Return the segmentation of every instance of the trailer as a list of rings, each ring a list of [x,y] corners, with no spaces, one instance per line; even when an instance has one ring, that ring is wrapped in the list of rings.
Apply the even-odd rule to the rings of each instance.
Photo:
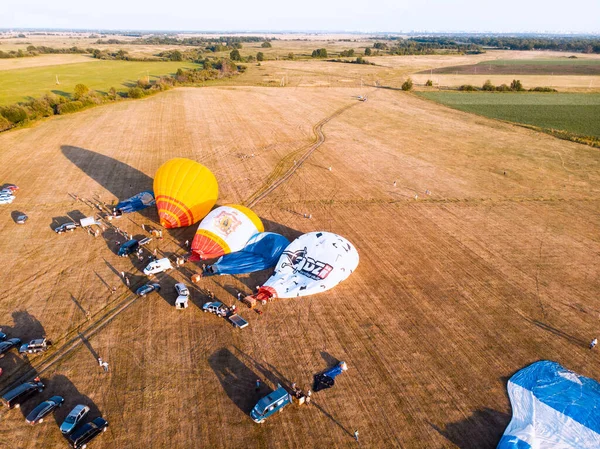
[[[233,326],[241,329],[245,327],[249,324],[247,321],[237,314],[233,314],[227,317],[232,322]]]

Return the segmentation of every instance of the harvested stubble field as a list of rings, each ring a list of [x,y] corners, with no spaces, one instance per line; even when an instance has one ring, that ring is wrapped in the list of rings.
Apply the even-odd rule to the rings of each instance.
[[[591,148],[450,109],[401,92],[371,89],[368,103],[356,102],[357,88],[271,89],[254,87],[178,89],[138,101],[104,106],[0,135],[0,180],[21,186],[17,201],[0,209],[0,251],[6,263],[1,277],[0,318],[5,332],[30,339],[44,332],[56,341],[55,354],[67,341],[83,342],[49,366],[53,353],[31,358],[31,365],[48,384],[44,396],[63,394],[68,400],[55,419],[58,423],[75,403],[84,401],[111,423],[108,432],[93,443],[95,448],[356,447],[351,433],[358,428],[362,447],[494,448],[511,416],[505,380],[518,369],[538,359],[552,359],[584,375],[597,377],[598,354],[585,346],[598,330],[600,279],[600,152]],[[325,141],[287,181],[254,207],[268,228],[292,237],[317,229],[339,232],[355,244],[362,258],[358,269],[345,283],[322,295],[267,304],[260,315],[241,309],[251,326],[241,331],[199,311],[207,289],[229,304],[238,290],[248,293],[269,275],[209,278],[193,289],[190,309],[174,310],[173,283],[189,279],[191,266],[160,276],[161,294],[123,303],[133,296],[118,278],[121,270],[133,275],[132,288],[143,282],[139,265],[115,256],[115,235],[110,229],[96,239],[81,231],[59,236],[52,232],[51,223],[94,210],[67,193],[109,201],[149,188],[154,171],[166,159],[177,156],[194,158],[212,168],[220,183],[220,204],[245,201],[264,187],[263,180],[282,175],[314,141],[313,125],[351,105],[324,126]],[[312,375],[336,360],[345,360],[349,367],[332,389],[316,393],[310,407],[291,406],[262,425],[255,425],[247,414],[259,396],[253,389],[257,377],[272,389],[279,383],[309,386]],[[0,446],[18,448],[63,447],[54,418],[32,428],[22,418],[35,401],[20,410],[1,410]],[[13,353],[0,361],[2,390],[30,366]],[[194,228],[172,231],[157,247],[164,255],[184,253],[180,243],[194,235]],[[119,219],[115,224],[133,234],[142,234],[141,225],[156,222],[155,211]],[[30,214],[28,225],[16,226],[9,215],[15,209]],[[98,354],[110,363],[110,373],[102,373],[95,359]]]

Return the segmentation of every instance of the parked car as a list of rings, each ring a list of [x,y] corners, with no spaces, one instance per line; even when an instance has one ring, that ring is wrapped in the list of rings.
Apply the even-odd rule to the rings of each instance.
[[[68,231],[71,232],[75,230],[78,226],[76,223],[72,222],[68,222],[61,225],[54,229],[54,230],[57,234],[61,234]]]
[[[181,283],[177,283],[174,287],[177,294],[178,294],[177,298],[175,302],[175,307],[178,309],[184,309],[188,307],[188,302],[190,294],[188,289],[185,284]]]
[[[14,196],[0,196],[0,204],[10,204],[13,202],[16,197]]]
[[[43,391],[45,387],[43,383],[37,378],[33,381],[24,383],[9,391],[0,398],[4,406],[8,407],[10,409],[15,408],[19,408],[21,404],[35,394]]]
[[[20,346],[21,342],[22,341],[18,338],[12,338],[5,341],[0,342],[0,357],[4,357],[4,354],[14,347]]]
[[[21,214],[17,216],[15,220],[17,224],[26,224],[24,223],[28,220],[28,216],[25,214]]]
[[[280,411],[286,406],[292,402],[292,397],[285,388],[279,385],[277,390],[270,393],[266,396],[259,400],[253,409],[250,415],[254,422],[259,423],[263,423],[265,419],[274,414],[275,412]]]
[[[169,259],[167,258],[163,258],[161,259],[155,260],[149,263],[143,271],[145,275],[155,274],[166,271],[173,268]]]
[[[74,430],[77,425],[87,414],[90,410],[88,406],[82,405],[78,405],[72,409],[63,422],[60,427],[60,431],[65,435],[70,434]]]
[[[181,283],[178,283],[174,286],[178,296],[182,296],[189,297],[189,291],[185,284]]]
[[[101,433],[107,431],[108,423],[105,419],[98,417],[84,425],[68,437],[71,446],[75,449],[86,448],[88,443]]]
[[[154,291],[160,291],[160,285],[157,283],[149,283],[144,285],[137,289],[136,294],[139,296],[145,296],[150,293]]]
[[[64,403],[64,398],[60,396],[54,396],[49,399],[41,403],[37,406],[30,412],[26,418],[26,422],[32,425],[43,422],[44,417],[50,413],[57,408],[61,408],[63,401]]]
[[[37,339],[33,340],[28,343],[21,345],[20,350],[19,348],[19,353],[27,353],[32,354],[46,351],[52,344],[51,340],[44,338],[40,338],[42,339]]]
[[[211,302],[205,303],[202,307],[203,312],[208,312],[213,313],[219,316],[226,316],[228,312],[228,307],[223,304],[223,303],[219,301],[214,301],[216,302]]]
[[[139,242],[135,239],[131,239],[121,245],[118,251],[118,256],[123,257],[125,257],[135,252],[140,246]]]
[[[6,334],[0,331],[0,342],[4,341],[5,339],[6,341],[7,336]]]
[[[2,186],[2,191],[4,191],[15,192],[19,190],[19,187],[13,184],[6,184]]]

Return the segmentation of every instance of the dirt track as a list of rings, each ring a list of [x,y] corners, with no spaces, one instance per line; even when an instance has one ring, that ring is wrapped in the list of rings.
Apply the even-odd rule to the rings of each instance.
[[[57,416],[59,422],[75,403],[84,401],[110,421],[109,431],[94,443],[94,448],[285,447],[356,447],[350,433],[359,428],[362,447],[494,448],[510,417],[505,378],[533,360],[553,359],[584,375],[597,377],[598,355],[585,347],[598,330],[600,279],[600,154],[597,150],[444,108],[400,92],[379,90],[326,124],[327,138],[286,181],[255,206],[267,229],[293,236],[320,228],[340,233],[356,244],[362,260],[350,280],[323,295],[268,304],[261,315],[242,309],[251,326],[240,332],[198,309],[207,296],[194,288],[192,305],[185,311],[174,310],[173,283],[189,278],[187,270],[161,276],[162,293],[138,300],[43,373],[48,385],[45,395],[63,394],[68,400]],[[72,199],[67,192],[107,201],[149,188],[154,171],[167,157],[189,156],[211,167],[220,181],[220,203],[241,202],[260,190],[280,165],[279,177],[314,139],[313,126],[350,103],[356,89],[184,88],[139,101],[103,107],[0,135],[0,182],[15,182],[22,188],[12,206],[0,206],[0,252],[8,262],[1,277],[0,320],[5,332],[28,339],[46,332],[60,347],[131,295],[118,277],[128,271],[135,287],[141,283],[140,265],[114,255],[116,234],[109,232],[96,239],[82,232],[56,236],[49,227],[54,218],[93,213],[92,208]],[[314,395],[313,408],[290,408],[258,427],[247,415],[258,397],[253,388],[257,377],[273,389],[277,382],[309,385],[312,376],[340,358],[350,365],[334,388]],[[25,424],[21,410],[1,411],[0,446],[21,448],[64,447],[53,418],[33,428]],[[231,304],[237,291],[248,292],[267,278],[268,272],[249,276],[208,278],[199,286]],[[0,360],[0,389],[29,367],[26,363],[12,354]],[[172,232],[157,248],[165,255],[183,253],[180,243],[194,234],[194,228]],[[141,224],[156,221],[155,211],[119,219],[117,227],[142,235]],[[16,226],[9,215],[15,209],[31,215],[26,226]],[[103,375],[95,360],[97,354],[110,362],[111,372]]]

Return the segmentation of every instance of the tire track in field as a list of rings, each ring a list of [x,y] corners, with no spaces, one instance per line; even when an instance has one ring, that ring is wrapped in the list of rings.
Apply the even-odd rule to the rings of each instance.
[[[36,376],[40,376],[54,365],[80,347],[86,341],[113,321],[119,314],[129,308],[139,297],[136,295],[127,295],[123,300],[108,310],[100,317],[85,327],[82,325],[79,330],[71,331],[72,337],[56,350],[41,360],[37,363],[31,363],[21,375],[18,370],[14,375],[9,377],[10,382],[3,382],[1,391],[5,392],[21,383],[25,382]]]
[[[268,177],[264,185],[248,197],[243,204],[249,207],[253,207],[290,178],[303,163],[310,157],[312,153],[324,143],[326,138],[323,132],[323,126],[333,119],[352,107],[360,103],[356,102],[343,107],[339,109],[329,116],[323,119],[313,126],[313,132],[317,140],[307,147],[303,155],[290,167],[285,172],[284,170],[289,160],[302,151],[301,148],[287,155],[279,161]]]

